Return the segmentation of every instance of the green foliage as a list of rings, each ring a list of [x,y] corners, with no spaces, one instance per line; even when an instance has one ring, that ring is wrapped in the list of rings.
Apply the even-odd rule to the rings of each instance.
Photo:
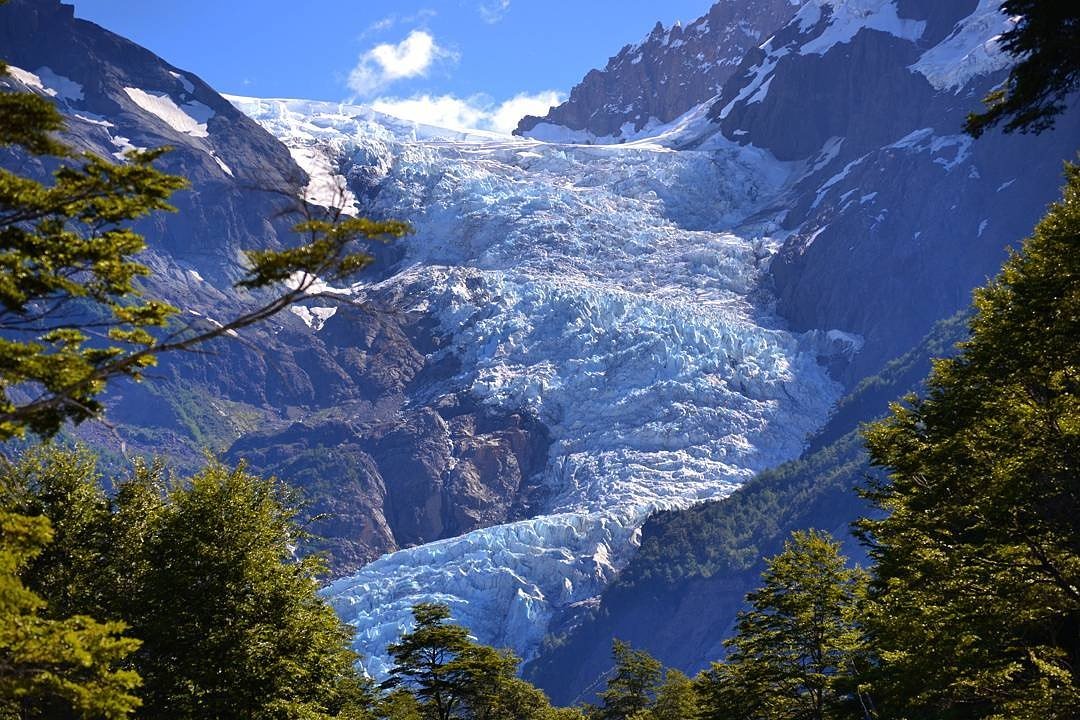
[[[663,674],[663,665],[644,651],[634,649],[625,642],[614,640],[612,650],[615,665],[607,681],[606,689],[597,694],[601,702],[599,707],[589,709],[587,713],[588,720],[628,720],[650,710],[656,701]]]
[[[1005,131],[1039,132],[1052,127],[1055,116],[1064,110],[1066,97],[1080,86],[1080,5],[1066,0],[1005,0],[1001,4],[1002,13],[1016,20],[1016,25],[1001,36],[1002,48],[1017,60],[1003,86],[983,100],[987,108],[982,114],[970,114],[964,129],[977,138],[987,129],[1007,119]]]
[[[353,669],[357,656],[349,649],[351,634],[316,592],[320,563],[312,557],[297,561],[291,552],[300,536],[295,511],[282,485],[213,462],[190,480],[166,482],[161,467],[139,467],[133,478],[119,484],[115,498],[105,499],[90,455],[43,448],[30,453],[7,471],[3,486],[10,505],[49,520],[58,530],[55,552],[25,567],[25,579],[55,607],[124,621],[142,644],[130,660],[142,679],[143,717],[159,719],[216,717],[321,719],[362,717],[371,700],[368,685]]]
[[[247,251],[248,269],[237,285],[240,289],[280,288],[266,300],[217,327],[195,329],[178,320],[175,308],[158,298],[146,297],[138,282],[151,271],[136,258],[147,245],[129,224],[151,213],[173,209],[167,202],[172,193],[187,186],[187,180],[158,171],[153,164],[167,149],[129,152],[119,165],[87,153],[77,155],[51,135],[63,129],[63,119],[51,102],[32,94],[0,92],[0,146],[39,157],[57,168],[48,184],[0,168],[0,441],[22,436],[27,432],[49,439],[67,422],[79,423],[101,414],[100,396],[110,381],[124,376],[138,381],[161,353],[189,349],[267,318],[317,290],[317,282],[343,280],[365,267],[372,257],[357,248],[358,243],[400,237],[410,231],[406,223],[355,218],[306,219],[293,228],[307,241],[294,248]]]
[[[1061,719],[1080,716],[1080,377],[1080,168],[1069,166],[1063,201],[1054,205],[1019,254],[1013,254],[996,280],[977,292],[971,337],[958,357],[936,363],[923,400],[912,396],[893,407],[891,417],[867,429],[866,438],[874,462],[890,470],[889,477],[868,487],[867,495],[888,516],[861,523],[876,565],[872,587],[871,625],[883,668],[875,692],[895,717]]]
[[[550,720],[573,718],[574,714],[552,708],[543,692],[515,676],[520,661],[512,654],[475,643],[465,628],[451,623],[449,607],[437,604],[420,604],[413,608],[415,627],[387,649],[394,661],[389,680],[382,686],[392,691],[380,703],[380,716],[393,719],[418,717],[427,720],[449,720],[453,718],[466,718],[470,720]]]
[[[794,533],[783,552],[769,560],[760,587],[746,597],[752,608],[740,614],[736,635],[725,643],[732,650],[725,662],[716,664],[700,681],[705,702],[704,717],[763,720],[814,719],[860,717],[862,713],[854,673],[865,664],[866,643],[859,619],[865,583],[864,573],[848,568],[837,543],[826,534],[810,531]]]
[[[140,703],[133,693],[139,683],[138,674],[119,666],[139,645],[138,641],[123,636],[124,623],[101,623],[82,615],[52,619],[48,616],[46,602],[24,584],[20,574],[49,544],[54,534],[48,518],[27,516],[0,509],[0,719],[44,717],[46,713],[87,718],[119,719],[127,717]]]
[[[700,702],[695,684],[685,675],[677,670],[669,669],[666,674],[664,682],[658,690],[655,703],[645,716],[647,720],[690,720],[698,716]]]

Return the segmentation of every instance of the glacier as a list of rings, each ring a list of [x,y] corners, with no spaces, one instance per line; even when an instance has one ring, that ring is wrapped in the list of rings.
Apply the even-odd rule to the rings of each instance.
[[[482,132],[447,131],[399,120],[363,107],[332,103],[230,97],[231,101],[302,157],[320,198],[336,183],[342,198],[366,216],[406,218],[417,230],[392,276],[350,288],[355,297],[431,316],[447,341],[437,352],[458,357],[460,372],[445,383],[493,407],[535,413],[554,438],[542,478],[546,499],[539,515],[389,554],[324,589],[337,612],[356,628],[356,645],[370,674],[381,678],[388,670],[385,646],[410,626],[410,607],[419,601],[444,601],[481,642],[511,648],[526,659],[534,655],[555,612],[595,597],[633,553],[643,521],[653,512],[726,496],[756,472],[798,456],[808,435],[823,422],[841,390],[818,361],[820,357],[857,351],[860,340],[843,332],[793,334],[775,317],[761,279],[784,236],[777,221],[777,200],[809,167],[778,161],[762,150],[730,143],[708,129],[705,104],[649,137],[618,145],[597,146],[549,143]]]

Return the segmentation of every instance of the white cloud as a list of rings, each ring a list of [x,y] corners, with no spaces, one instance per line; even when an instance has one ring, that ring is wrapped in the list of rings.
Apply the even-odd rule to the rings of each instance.
[[[456,54],[438,45],[431,34],[422,30],[413,30],[407,37],[397,44],[383,43],[364,53],[350,73],[347,82],[350,89],[362,96],[369,96],[398,80],[424,76],[435,62],[442,60],[456,60]]]
[[[372,23],[360,33],[359,39],[362,40],[372,35],[384,33],[400,25],[422,26],[438,14],[434,9],[425,8],[408,15],[390,14]]]
[[[361,35],[362,38],[372,34],[384,32],[392,28],[397,22],[397,16],[391,15],[376,21],[366,28]]]
[[[527,115],[544,116],[553,107],[563,102],[565,96],[555,91],[545,91],[532,95],[521,93],[510,99],[501,103],[491,115],[490,126],[495,131],[508,133],[514,129],[522,118]]]
[[[379,98],[371,103],[371,109],[403,119],[423,124],[457,130],[480,128],[486,112],[469,100],[463,99],[448,95],[434,96],[425,94],[406,99],[392,98]]]
[[[499,22],[509,12],[511,0],[487,0],[481,2],[477,9],[482,19],[489,24],[493,24]]]
[[[419,95],[405,99],[384,97],[374,100],[371,104],[373,110],[418,123],[456,130],[483,130],[509,134],[515,129],[521,118],[528,114],[543,115],[553,106],[559,104],[564,97],[556,91],[544,91],[533,95],[522,93],[508,100],[498,103],[483,95],[461,98],[451,95]]]

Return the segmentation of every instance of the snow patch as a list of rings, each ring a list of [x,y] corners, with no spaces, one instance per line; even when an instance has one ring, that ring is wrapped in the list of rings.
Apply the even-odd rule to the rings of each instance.
[[[230,177],[234,177],[234,174],[230,166],[223,161],[215,152],[211,151],[208,153],[210,156],[222,170],[224,172]]]
[[[180,82],[185,92],[189,94],[194,93],[194,84],[185,76],[179,72],[169,71],[169,74]]]
[[[824,15],[828,13],[828,21],[822,33],[799,47],[798,53],[823,55],[836,45],[850,43],[860,31],[867,29],[880,31],[914,42],[922,37],[926,26],[926,22],[900,18],[894,0],[817,0],[804,6],[795,17],[804,33],[817,26]]]
[[[126,154],[131,151],[143,151],[148,148],[137,146],[132,144],[129,138],[117,135],[110,135],[109,140],[118,150],[113,153],[113,157],[121,161],[126,160]]]
[[[304,199],[313,204],[329,208],[338,208],[349,214],[355,215],[359,214],[355,195],[349,190],[345,176],[338,173],[330,155],[333,149],[324,144],[314,143],[306,146],[290,146],[289,151],[295,161],[309,175],[309,181],[304,191]]]
[[[125,87],[124,91],[133,102],[142,110],[160,119],[176,131],[193,137],[208,138],[207,123],[216,114],[209,107],[197,101],[191,101],[180,106],[166,93],[152,93],[137,88]]]
[[[329,307],[322,307],[316,306],[308,307],[300,305],[295,305],[290,307],[290,311],[299,318],[310,328],[317,332],[322,329],[326,322],[337,313],[337,306]]]
[[[954,90],[957,94],[974,79],[1003,70],[1011,64],[1012,60],[1002,49],[999,42],[1000,36],[1014,27],[1015,21],[1000,11],[1001,0],[981,0],[974,12],[959,23],[945,40],[927,51],[909,69],[923,75],[933,87],[941,91]]]
[[[65,102],[75,102],[80,101],[84,98],[82,85],[64,76],[55,73],[47,66],[40,67],[34,73],[13,65],[7,65],[9,75],[24,85],[43,94]]]

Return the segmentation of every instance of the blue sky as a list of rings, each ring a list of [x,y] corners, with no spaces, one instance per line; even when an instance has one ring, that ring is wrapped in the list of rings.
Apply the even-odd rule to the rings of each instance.
[[[547,105],[561,100],[591,67],[600,67],[625,44],[642,39],[659,19],[667,26],[677,20],[688,22],[707,12],[712,0],[395,0],[67,0],[75,3],[76,14],[141,43],[176,66],[195,72],[221,92],[266,97],[290,97],[338,101],[350,99],[414,119],[445,125],[507,130],[521,114],[542,112]]]

